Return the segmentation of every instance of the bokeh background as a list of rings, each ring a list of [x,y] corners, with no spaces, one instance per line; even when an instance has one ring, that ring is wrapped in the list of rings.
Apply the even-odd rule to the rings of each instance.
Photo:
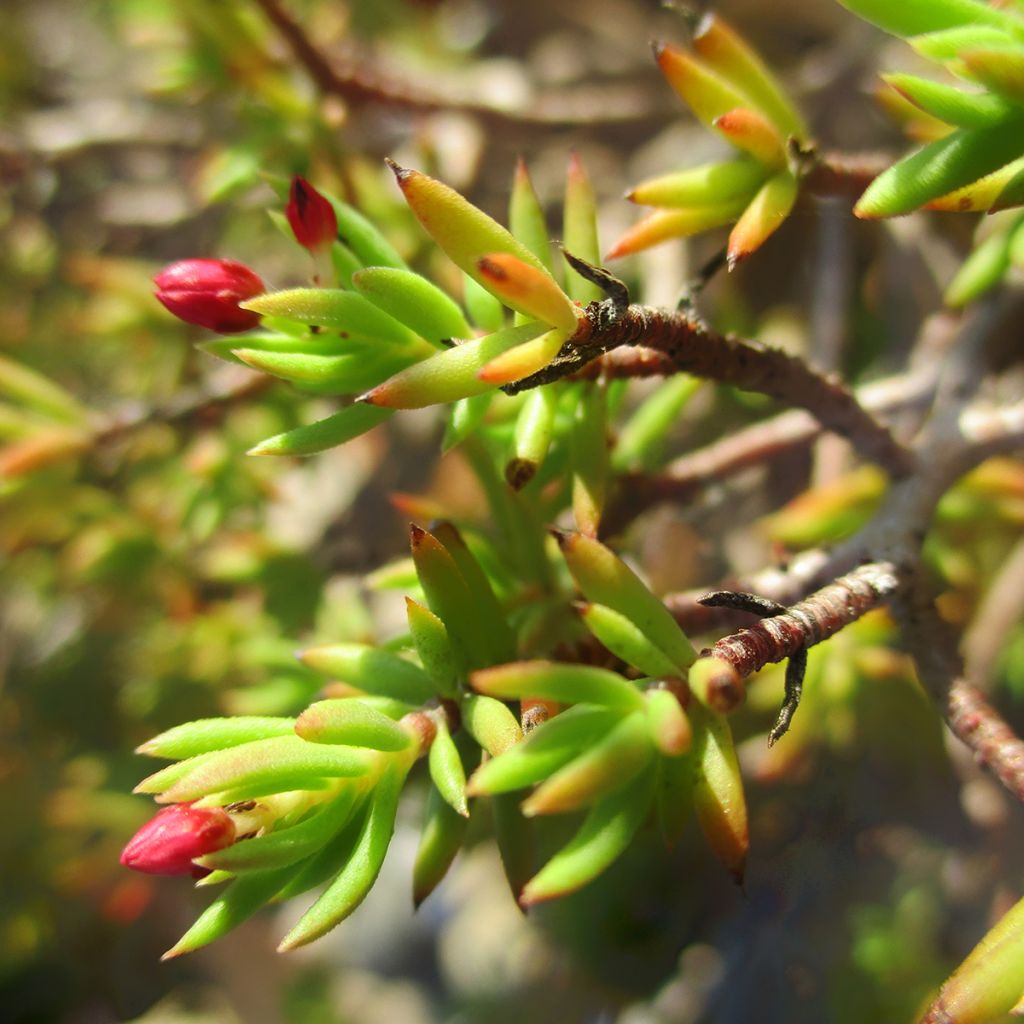
[[[947,741],[880,617],[866,619],[814,653],[800,725],[768,758],[763,734],[782,681],[769,671],[737,719],[753,817],[748,881],[738,890],[694,831],[670,853],[652,830],[596,885],[523,918],[510,902],[493,845],[481,829],[443,886],[413,915],[409,881],[422,806],[407,799],[381,880],[364,906],[324,942],[282,958],[272,951],[295,908],[264,914],[210,949],[163,965],[158,961],[207,900],[185,880],[131,876],[116,863],[120,847],[152,809],[130,791],[148,768],[132,749],[151,734],[191,717],[298,711],[323,685],[292,653],[313,642],[386,637],[400,628],[400,597],[366,576],[404,552],[405,521],[388,500],[393,492],[424,492],[470,512],[481,503],[457,454],[437,462],[438,418],[418,414],[302,464],[245,458],[247,447],[330,407],[283,384],[253,385],[193,345],[203,337],[175,321],[151,298],[150,276],[165,262],[194,255],[240,258],[277,287],[308,280],[309,264],[266,214],[280,206],[267,177],[301,173],[370,211],[412,260],[433,260],[380,164],[385,154],[438,175],[500,215],[517,155],[526,158],[557,235],[557,202],[570,149],[580,153],[598,188],[606,243],[636,217],[621,195],[631,182],[713,154],[715,142],[684,113],[650,60],[650,38],[683,39],[680,14],[640,0],[288,0],[286,8],[339,67],[360,67],[412,102],[321,94],[257,2],[234,0],[4,0],[0,60],[0,405],[0,789],[0,1020],[15,1022],[414,1024],[529,1021],[652,1024],[907,1021],[1015,896],[1024,839],[1019,811]],[[956,218],[862,225],[837,201],[803,206],[749,266],[712,286],[703,304],[714,323],[794,348],[854,380],[898,369],[966,247],[972,225]],[[694,507],[660,509],[633,528],[630,548],[659,591],[700,585],[853,529],[880,494],[878,478],[848,473],[847,453],[833,442],[827,458],[805,451],[715,489]],[[760,48],[797,96],[823,146],[899,151],[904,142],[869,99],[875,69],[905,66],[907,54],[829,0],[725,0],[716,7]],[[949,497],[934,559],[952,621],[968,624],[1024,524],[1024,466],[1006,459]],[[701,239],[634,258],[622,271],[647,301],[668,302],[721,239]],[[681,452],[764,415],[767,404],[720,390],[694,403],[673,442]],[[78,446],[59,432],[63,397],[26,405],[12,365],[30,367],[68,391],[103,429],[97,442]],[[1017,623],[991,654],[993,692],[1011,721],[1024,726],[1024,631]],[[814,484],[818,504],[785,504]],[[42,451],[15,442],[43,433]]]

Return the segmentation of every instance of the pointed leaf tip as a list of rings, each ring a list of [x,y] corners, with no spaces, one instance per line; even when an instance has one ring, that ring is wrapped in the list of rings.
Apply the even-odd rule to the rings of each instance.
[[[385,157],[385,163],[393,173],[399,184],[416,172],[414,170],[403,167],[389,157]]]

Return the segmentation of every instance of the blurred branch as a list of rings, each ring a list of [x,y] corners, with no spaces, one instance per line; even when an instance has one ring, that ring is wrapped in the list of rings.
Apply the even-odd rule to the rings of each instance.
[[[520,124],[532,127],[598,124],[632,121],[659,114],[648,95],[634,88],[626,89],[620,84],[605,89],[593,82],[578,91],[562,91],[535,98],[528,107],[509,109],[463,98],[472,91],[462,87],[448,95],[440,93],[435,84],[400,79],[363,59],[330,59],[314,44],[298,21],[289,14],[278,0],[253,0],[287,43],[296,59],[310,76],[322,93],[336,96],[353,105],[376,103],[422,113],[447,112],[464,113],[489,122],[510,125]]]
[[[905,601],[896,604],[895,609],[902,628],[904,643],[914,659],[922,685],[940,707],[951,730],[973,753],[978,763],[988,767],[1010,793],[1018,800],[1024,802],[1024,744],[974,684],[965,678],[954,629],[937,614],[932,594],[922,585],[917,586]]]
[[[129,433],[155,423],[180,424],[194,422],[204,422],[233,406],[264,392],[276,381],[274,377],[242,367],[232,366],[224,369],[211,386],[183,391],[172,402],[157,406],[138,408],[131,411],[113,415],[102,421],[93,436],[93,445],[98,446],[117,440]]]
[[[812,154],[810,165],[801,180],[803,188],[815,195],[841,197],[851,200],[858,199],[872,180],[893,164],[894,157],[885,153],[849,153],[829,151]]]
[[[821,434],[822,424],[805,411],[797,409],[777,415],[680,457],[658,474],[628,473],[619,478],[616,491],[602,518],[602,531],[610,536],[620,532],[648,508],[663,502],[687,503],[709,486],[751,466],[764,464],[777,456],[808,443]],[[934,374],[900,375],[866,386],[857,392],[857,397],[868,412],[885,414],[920,406],[930,401],[935,387]]]
[[[1016,544],[984,597],[971,625],[965,635],[963,644],[964,656],[969,677],[984,685],[991,683],[999,656],[1009,632],[1024,620],[1024,538]]]
[[[92,422],[69,426],[48,426],[28,436],[14,440],[0,447],[0,477],[12,478],[25,475],[50,465],[97,451],[151,424],[160,423],[174,424],[205,423],[229,408],[261,393],[274,383],[274,378],[242,367],[229,367],[211,387],[184,391],[168,404],[157,406],[141,406],[115,414],[96,414],[91,416]]]

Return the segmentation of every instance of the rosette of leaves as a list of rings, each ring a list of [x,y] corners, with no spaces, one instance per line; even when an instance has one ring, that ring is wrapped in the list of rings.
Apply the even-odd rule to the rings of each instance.
[[[807,129],[800,115],[768,68],[750,46],[718,16],[708,14],[697,23],[689,49],[659,43],[654,46],[655,59],[671,86],[699,119],[737,150],[733,158],[683,169],[640,183],[626,195],[632,202],[658,207],[628,231],[609,252],[608,259],[633,253],[670,239],[688,236],[732,223],[726,252],[730,268],[753,252],[787,219],[799,191],[798,156],[807,139]]]
[[[607,432],[608,388],[602,381],[558,382],[494,402],[502,387],[543,369],[576,332],[584,316],[584,305],[602,297],[597,285],[553,261],[545,217],[524,164],[519,163],[510,197],[508,230],[449,187],[422,173],[391,165],[413,214],[463,274],[462,304],[430,280],[409,268],[382,234],[349,205],[333,200],[338,237],[315,251],[318,282],[333,277],[338,287],[295,288],[267,293],[241,304],[264,318],[260,330],[207,342],[207,350],[285,379],[312,392],[350,396],[354,400],[334,415],[265,440],[251,451],[258,455],[308,455],[343,443],[383,422],[397,410],[447,404],[449,409],[443,449],[484,434],[488,457],[503,467],[505,479],[516,491],[530,483],[552,453],[546,482],[567,472],[578,528],[593,535],[597,530],[610,474]],[[566,250],[593,264],[599,260],[595,193],[581,164],[574,156],[568,168],[562,234]],[[307,204],[313,203],[312,187],[303,182]]]
[[[139,752],[173,760],[137,787],[165,804],[222,809],[231,819],[233,842],[195,859],[203,887],[223,884],[224,889],[167,955],[180,955],[218,938],[264,905],[323,889],[280,945],[286,951],[323,936],[358,906],[376,879],[391,838],[401,792],[418,757],[426,759],[430,790],[412,887],[417,905],[439,884],[463,843],[469,819],[480,802],[491,803],[496,837],[515,897],[525,904],[551,899],[587,884],[615,861],[649,819],[657,819],[667,839],[677,839],[692,806],[715,853],[740,878],[747,850],[746,808],[728,721],[704,701],[696,652],[664,606],[620,559],[601,543],[577,533],[559,537],[561,555],[580,596],[576,634],[605,653],[610,667],[541,658],[515,660],[532,626],[532,617],[507,609],[482,565],[494,556],[482,548],[482,563],[451,524],[441,523],[432,531],[412,529],[412,556],[418,587],[407,601],[409,634],[385,647],[348,643],[312,648],[301,656],[307,666],[332,678],[327,694],[294,719],[252,716],[198,721],[173,728],[145,744]],[[576,835],[544,864],[533,863],[529,819],[568,812],[582,815]],[[524,737],[517,712],[539,707],[550,716]],[[570,615],[570,597],[562,593],[563,613]]]
[[[888,32],[904,38],[917,53],[947,73],[943,81],[903,73],[882,75],[890,96],[885,105],[901,104],[909,131],[924,144],[876,178],[858,201],[854,212],[861,218],[895,217],[921,208],[943,211],[996,213],[1024,205],[1024,12],[1016,5],[994,6],[975,0],[932,0],[888,5],[870,0],[840,0],[849,9]],[[947,289],[946,301],[955,307],[966,304],[995,285],[1024,255],[1024,236],[1020,236],[1021,217],[1014,213],[980,228],[976,247]]]
[[[270,439],[253,449],[256,455],[310,454],[344,442],[389,417],[396,409],[458,403],[449,432],[449,445],[468,436],[486,413],[487,398],[500,386],[542,369],[575,331],[583,312],[574,300],[589,301],[591,285],[569,273],[564,290],[554,275],[544,216],[524,168],[520,168],[512,193],[509,231],[444,184],[420,172],[391,165],[412,212],[445,253],[464,273],[462,304],[430,280],[410,269],[382,234],[353,208],[334,200],[339,238],[329,248],[337,287],[296,288],[264,294],[243,305],[264,316],[263,329],[245,336],[213,341],[206,348],[320,393],[353,396],[357,401],[327,419]],[[566,243],[596,258],[591,208],[589,233],[577,226],[572,238],[567,226]],[[575,164],[570,174],[568,205],[573,205],[582,171]]]
[[[1020,205],[1024,197],[1024,85],[1024,19],[1014,7],[997,8],[975,0],[922,0],[890,6],[870,0],[841,0],[846,7],[890,33],[903,37],[918,54],[942,68],[966,87],[907,74],[883,75],[886,83],[926,115],[945,126],[941,134],[885,171],[870,185],[855,207],[856,215],[866,218],[897,216],[923,207],[952,211],[996,211]]]

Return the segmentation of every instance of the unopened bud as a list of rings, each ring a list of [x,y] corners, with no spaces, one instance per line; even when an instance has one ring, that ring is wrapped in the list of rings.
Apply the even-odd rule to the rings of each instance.
[[[206,874],[205,870],[193,864],[194,859],[232,845],[235,838],[235,826],[229,814],[220,807],[202,808],[194,806],[192,801],[166,807],[139,829],[124,849],[120,858],[123,866],[145,873],[170,875],[185,874]]]
[[[263,293],[266,289],[260,277],[247,266],[233,260],[191,259],[173,263],[154,277],[156,298],[173,314],[184,321],[225,334],[248,330],[258,325],[261,315],[241,308],[238,304]]]
[[[337,239],[338,231],[337,217],[334,208],[328,199],[315,189],[310,183],[300,176],[293,176],[291,183],[289,200],[285,208],[285,213],[297,241],[303,246],[311,251],[318,250],[330,245]]]

